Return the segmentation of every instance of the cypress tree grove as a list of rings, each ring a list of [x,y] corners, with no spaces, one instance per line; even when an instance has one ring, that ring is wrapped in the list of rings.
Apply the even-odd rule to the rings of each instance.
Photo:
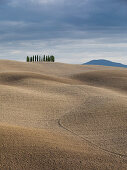
[[[36,55],[38,56],[34,55],[36,56],[32,55],[34,56],[32,57],[27,56],[26,61],[27,62],[42,62],[42,61],[46,62],[44,61],[49,62],[55,62],[55,57],[53,55],[49,56],[48,54],[48,56],[44,55],[43,57]]]

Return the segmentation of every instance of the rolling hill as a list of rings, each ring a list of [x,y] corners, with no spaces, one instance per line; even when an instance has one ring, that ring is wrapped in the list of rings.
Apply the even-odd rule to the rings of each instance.
[[[47,170],[51,169],[60,170],[80,170],[89,169],[87,170],[98,169],[108,170],[116,169],[125,170],[127,166],[127,91],[127,70],[124,68],[82,65],[76,65],[57,63],[28,63],[6,60],[0,60],[0,169],[4,170],[9,169],[20,170],[24,169],[29,170]]]

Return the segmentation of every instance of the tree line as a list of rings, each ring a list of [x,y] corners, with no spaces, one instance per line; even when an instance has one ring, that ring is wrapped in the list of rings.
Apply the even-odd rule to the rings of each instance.
[[[33,55],[33,57],[31,57],[27,56],[26,61],[29,62],[55,62],[55,57],[53,55],[49,56],[48,54],[48,56],[44,55],[43,57],[37,55]]]

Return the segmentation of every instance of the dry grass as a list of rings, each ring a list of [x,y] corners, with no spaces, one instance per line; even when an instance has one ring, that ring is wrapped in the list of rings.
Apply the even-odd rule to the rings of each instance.
[[[127,79],[127,69],[98,66],[85,66],[56,63],[27,63],[12,61],[7,61],[1,60],[0,63],[0,155],[0,169],[4,170],[9,169],[15,170],[26,169],[26,170],[33,169],[42,169],[46,170],[53,169],[105,169],[126,169],[127,165],[127,99],[126,95]]]

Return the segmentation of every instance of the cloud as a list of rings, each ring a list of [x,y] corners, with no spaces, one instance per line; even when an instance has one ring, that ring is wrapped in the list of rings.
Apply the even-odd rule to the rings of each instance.
[[[34,49],[32,43],[36,49],[36,44],[43,49],[57,49],[53,52],[57,55],[61,56],[57,61],[61,61],[62,56],[67,55],[69,52],[69,57],[68,62],[73,61],[79,61],[76,57],[79,52],[81,57],[80,61],[82,61],[83,56],[87,56],[89,59],[94,53],[96,57],[101,55],[105,57],[116,55],[117,56],[115,52],[118,47],[115,43],[119,44],[126,45],[127,25],[126,19],[127,13],[127,7],[126,0],[77,0],[24,0],[0,0],[0,44],[4,49],[4,45],[12,43],[11,48],[17,51],[15,48],[15,44],[20,44],[21,48],[17,45],[18,52],[22,50],[25,51],[25,55]],[[125,56],[125,50],[123,55],[123,49],[121,45],[117,54]],[[21,57],[20,53],[9,52],[14,55],[19,55],[19,59]],[[10,51],[10,45],[6,45],[6,50]],[[112,47],[108,53],[106,49],[109,49],[108,44]],[[92,45],[88,45],[91,41],[95,43]],[[61,43],[60,51],[58,45],[60,41]],[[69,40],[68,46],[63,44],[68,42]],[[25,43],[29,44],[26,46],[22,45]],[[5,56],[4,52],[0,55]],[[102,39],[101,43],[98,42]],[[67,49],[70,47],[70,51]],[[77,51],[73,50],[77,48]],[[51,47],[52,42],[54,43]],[[70,52],[72,49],[72,53]]]
[[[63,0],[35,0],[37,1],[33,0],[21,0],[23,1],[19,0],[11,0],[7,2],[9,3],[8,4],[13,7],[15,7],[27,5],[31,6],[34,5],[38,5],[36,6],[40,5],[38,6],[43,5],[56,4],[57,3],[65,1]]]
[[[51,40],[39,41],[41,40],[35,41],[21,41],[9,43],[4,43],[0,44],[0,50],[6,59],[14,59],[22,61],[25,61],[25,59],[27,55],[31,56],[36,54],[40,55],[47,54],[53,54],[55,55],[58,62],[64,62],[76,64],[76,63],[80,64],[84,62],[86,62],[93,59],[100,59],[104,58],[110,60],[124,63],[127,64],[126,55],[127,41],[123,43],[117,43],[115,42],[119,42],[119,38],[116,38],[113,43],[112,41],[109,45],[109,40],[105,43],[103,39],[99,39],[95,38],[96,39],[83,40],[79,39],[75,39],[75,40],[70,39],[62,40],[64,39],[55,40]],[[6,47],[6,51],[4,50]]]

